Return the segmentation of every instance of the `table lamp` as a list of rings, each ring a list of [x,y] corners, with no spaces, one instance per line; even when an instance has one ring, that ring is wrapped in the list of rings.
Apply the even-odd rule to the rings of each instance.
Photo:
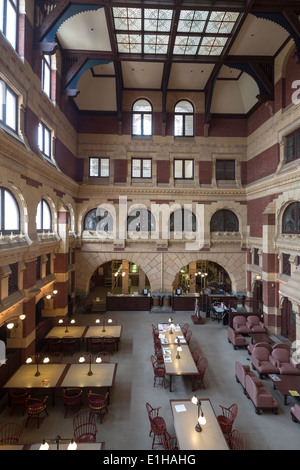
[[[202,430],[202,426],[206,424],[206,420],[201,406],[201,401],[195,396],[193,396],[191,400],[193,404],[194,404],[198,406],[198,417],[197,421],[198,421],[195,427],[195,429],[197,432],[201,432]]]

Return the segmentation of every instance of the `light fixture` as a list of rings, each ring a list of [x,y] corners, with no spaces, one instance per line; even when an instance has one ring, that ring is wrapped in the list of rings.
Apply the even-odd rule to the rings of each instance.
[[[43,440],[39,448],[39,450],[49,450],[49,442],[52,442],[56,444],[56,450],[59,450],[59,446],[61,442],[65,441],[69,441],[69,443],[67,447],[67,450],[75,450],[77,449],[77,445],[73,438],[69,439],[63,439],[58,435],[54,438],[56,439],[43,439]]]
[[[75,324],[75,320],[73,319],[69,320],[68,318],[63,319],[62,317],[58,322],[59,324],[63,324],[65,321],[66,330],[65,328],[65,333],[68,333],[69,332],[68,327],[69,324]]]
[[[106,323],[105,318],[105,314],[104,313],[102,320],[102,332],[104,332],[107,330],[105,329]],[[112,323],[112,319],[110,317],[107,321],[107,323]],[[96,321],[96,323],[100,323],[100,319],[96,319],[95,323]]]
[[[26,317],[25,313],[20,315],[16,317],[13,317],[7,324],[5,321],[6,326],[8,329],[17,328],[19,326],[18,322],[14,322],[13,320],[19,320],[23,321]]]
[[[52,293],[50,292],[46,293],[45,296],[47,300],[51,300],[58,292],[59,291],[55,289],[54,291],[53,289]]]
[[[173,324],[173,319],[171,316],[168,321],[169,321],[170,326],[169,333],[172,334],[173,334],[173,330],[175,327],[174,322]]]
[[[193,404],[197,405],[198,409],[198,414],[197,423],[195,427],[195,429],[197,432],[201,432],[202,430],[202,426],[206,424],[206,420],[201,406],[201,401],[195,396],[193,396],[191,400]]]
[[[179,359],[181,358],[180,353],[182,351],[182,347],[179,345],[177,348],[177,353],[176,358]]]
[[[91,364],[92,364],[92,360],[93,354],[91,353],[86,353],[79,357],[79,363],[83,363],[86,362],[86,358],[90,359],[89,360],[89,369],[87,374],[88,376],[92,376],[93,374]],[[102,362],[102,358],[99,356],[97,356],[95,360],[95,362],[99,364],[100,363]]]
[[[48,356],[46,354],[45,357],[43,354],[37,353],[32,356],[30,356],[26,359],[26,363],[29,364],[33,362],[33,358],[34,356],[37,368],[36,371],[35,376],[39,376],[40,374],[39,367],[40,359],[44,356],[43,360],[42,362],[45,364],[50,362],[50,360]]]

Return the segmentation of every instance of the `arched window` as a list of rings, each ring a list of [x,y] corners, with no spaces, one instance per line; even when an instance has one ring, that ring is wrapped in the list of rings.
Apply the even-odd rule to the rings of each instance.
[[[155,229],[155,220],[153,214],[145,208],[137,208],[130,213],[127,219],[127,230],[133,232],[138,232],[143,231],[141,232],[154,231]]]
[[[94,208],[87,213],[84,220],[84,230],[97,231],[95,230],[101,231],[105,231],[105,232],[113,230],[113,219],[111,214],[104,208]]]
[[[51,231],[52,227],[52,219],[50,207],[46,200],[42,199],[38,205],[37,209],[36,220],[36,227],[38,232],[47,231]]]
[[[294,202],[289,205],[285,210],[283,215],[282,224],[282,232],[285,233],[290,233],[299,234],[300,232],[300,202]]]
[[[171,214],[170,219],[170,232],[196,232],[197,228],[197,223],[195,214],[189,210],[185,209],[178,209]]]
[[[7,189],[3,187],[0,187],[0,232],[4,233],[20,233],[20,213],[18,204],[13,194]]]
[[[185,136],[190,137],[194,135],[194,110],[193,106],[190,102],[186,100],[182,100],[177,103],[175,107],[174,122],[174,136]]]
[[[229,210],[219,210],[212,216],[210,224],[210,231],[213,232],[235,232],[239,231],[239,225],[237,216],[231,211]]]
[[[139,99],[133,104],[132,113],[132,135],[141,136],[152,136],[152,105],[148,100],[144,99]]]

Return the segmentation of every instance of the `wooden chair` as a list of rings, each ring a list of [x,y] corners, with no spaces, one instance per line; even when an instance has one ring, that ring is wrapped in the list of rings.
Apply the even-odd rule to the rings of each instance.
[[[71,408],[77,412],[79,411],[82,405],[82,393],[83,393],[81,388],[71,387],[72,388],[67,388],[63,389],[63,393],[65,410],[65,419],[67,416],[68,410]]]
[[[228,435],[231,433],[233,424],[238,412],[238,407],[235,403],[228,408],[224,407],[225,406],[220,405],[222,411],[222,415],[217,415],[217,419],[221,427],[223,433]]]
[[[102,350],[103,338],[99,337],[89,337],[88,340],[88,348],[89,352],[93,353],[97,353],[101,351]]]
[[[194,376],[193,375],[193,379],[192,390],[194,391],[201,387],[205,389],[204,378],[206,370],[208,366],[208,362],[207,358],[203,356],[204,357],[200,358],[197,364],[198,374]]]
[[[73,421],[73,436],[74,440],[78,443],[83,442],[96,442],[96,436],[97,430],[95,413],[89,409],[85,409],[80,411],[74,416]]]
[[[46,408],[48,396],[45,396],[43,400],[35,398],[31,398],[29,395],[29,397],[26,401],[26,405],[27,417],[25,425],[25,427],[27,427],[28,421],[32,418],[38,419],[37,420],[38,427],[39,429],[40,419],[40,414],[45,413],[47,417],[48,416],[49,416]]]
[[[72,354],[75,352],[76,346],[76,338],[71,336],[66,336],[62,338],[63,352],[65,354]]]
[[[13,422],[9,422],[0,427],[0,444],[3,445],[5,444],[10,445],[19,444],[20,442],[21,437],[22,433],[22,427],[19,423]]]
[[[155,445],[163,445],[163,436],[166,431],[166,423],[163,417],[159,416],[159,410],[162,408],[160,407],[153,408],[149,403],[146,403],[146,408],[148,416],[150,423],[150,430],[149,435],[150,437],[153,433],[152,450]]]
[[[100,419],[100,423],[102,423],[103,415],[107,413],[108,413],[108,398],[109,392],[106,393],[106,395],[102,395],[89,391],[88,395],[88,399],[89,407],[94,413],[98,414]]]
[[[227,440],[230,450],[246,450],[246,447],[245,440],[242,434],[237,430],[232,430],[227,439]]]
[[[61,352],[62,350],[62,342],[61,338],[53,336],[54,337],[48,337],[47,340],[48,346],[48,350],[50,353],[57,352]]]
[[[104,363],[110,363],[111,361],[111,354],[109,352],[105,351],[100,351],[96,356],[95,361],[97,364],[97,358],[101,358],[101,362]]]
[[[178,442],[176,436],[171,436],[168,432],[166,430],[162,436],[162,441],[164,450],[179,450]]]
[[[28,399],[29,395],[29,390],[25,388],[21,388],[19,389],[14,389],[10,390],[9,394],[11,409],[11,415],[13,415],[15,409],[19,407],[20,408],[21,408],[23,412],[23,417],[26,410],[26,400]]]
[[[166,374],[164,364],[160,363],[154,355],[151,355],[151,361],[153,368],[154,376],[154,380],[153,387],[155,387],[157,383],[157,381],[160,385],[165,386],[165,376]]]

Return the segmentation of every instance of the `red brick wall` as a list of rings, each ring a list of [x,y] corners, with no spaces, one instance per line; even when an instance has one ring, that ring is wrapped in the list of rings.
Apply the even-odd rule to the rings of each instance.
[[[278,194],[274,195],[247,201],[247,223],[250,227],[250,236],[262,238],[263,220],[263,213],[269,203],[273,200],[278,197]]]
[[[58,139],[56,139],[55,146],[55,159],[58,166],[62,172],[70,177],[77,182],[78,178],[78,160],[74,154]]]
[[[212,162],[210,161],[199,161],[199,183],[202,184],[211,184],[212,178]]]
[[[169,183],[170,171],[170,162],[167,160],[157,160],[156,165],[157,163],[157,183]]]
[[[23,288],[26,289],[27,289],[35,285],[36,283],[36,261],[33,261],[26,263],[26,268],[23,273]]]
[[[127,160],[123,159],[117,159],[119,160],[114,160],[114,182],[119,182],[126,183],[127,175]]]
[[[248,184],[256,181],[264,177],[268,176],[272,174],[276,171],[279,161],[280,156],[279,153],[279,146],[280,145],[276,144],[257,156],[248,161],[245,170],[245,165],[243,165],[242,174],[242,181]]]
[[[68,253],[56,253],[54,263],[54,272],[57,273],[66,273],[68,270]]]

